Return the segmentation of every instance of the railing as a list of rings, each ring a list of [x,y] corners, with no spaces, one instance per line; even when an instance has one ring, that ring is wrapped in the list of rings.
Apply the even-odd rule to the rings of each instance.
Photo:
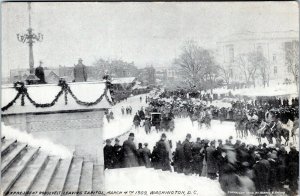
[[[114,105],[113,97],[111,101],[106,92],[110,91],[111,87],[111,83],[108,81],[105,82],[105,88],[103,94],[93,102],[87,102],[79,100],[76,95],[75,95],[71,89],[69,84],[64,80],[60,80],[58,84],[61,88],[60,90],[51,102],[42,104],[37,102],[33,100],[29,93],[28,94],[27,88],[23,82],[15,82],[13,88],[18,92],[17,94],[8,104],[1,108],[2,112],[5,111],[14,105],[18,99],[21,99],[21,106],[25,106],[25,96],[29,101],[29,102],[35,106],[37,108],[45,108],[54,106],[57,102],[60,97],[64,95],[64,100],[66,106],[68,103],[68,96],[66,95],[70,94],[71,96],[75,101],[78,105],[87,106],[92,106],[96,105],[102,101],[104,97],[108,102],[110,105]]]

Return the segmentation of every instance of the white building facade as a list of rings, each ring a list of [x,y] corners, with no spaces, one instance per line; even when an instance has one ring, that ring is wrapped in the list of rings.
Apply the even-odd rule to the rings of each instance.
[[[216,58],[219,65],[220,65],[227,70],[230,76],[231,80],[230,82],[241,82],[246,81],[239,64],[241,58],[245,58],[249,53],[257,51],[262,53],[267,61],[270,79],[270,83],[280,84],[284,83],[288,79],[293,81],[294,79],[289,66],[286,64],[287,52],[286,53],[287,47],[291,47],[292,44],[295,43],[299,44],[299,31],[286,31],[282,32],[268,32],[260,33],[248,32],[236,34],[231,35],[217,42]],[[260,79],[257,79],[258,84]]]

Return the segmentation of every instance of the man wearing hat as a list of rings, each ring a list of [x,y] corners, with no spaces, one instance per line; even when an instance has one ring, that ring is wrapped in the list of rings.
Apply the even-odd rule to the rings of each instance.
[[[210,146],[206,148],[206,152],[207,152],[206,156],[207,166],[207,174],[209,178],[214,179],[217,177],[218,167],[217,162],[217,158],[215,156],[217,153],[215,146],[215,142],[214,140],[210,142]]]
[[[164,171],[171,170],[169,155],[168,146],[167,148],[166,141],[166,136],[164,132],[161,136],[161,139],[158,141],[156,145],[158,161],[157,159],[157,167],[158,169],[162,169]]]
[[[122,147],[119,143],[119,139],[117,137],[115,140],[115,144],[113,148],[114,150],[114,168],[121,168],[123,159],[123,151]]]
[[[137,156],[138,155],[136,146],[134,142],[134,133],[130,133],[129,136],[129,137],[126,141],[125,140],[123,144],[124,158],[124,167],[135,167],[139,166]]]
[[[191,134],[187,134],[186,137],[185,141],[182,143],[184,154],[184,172],[186,175],[191,174],[192,170],[193,163],[192,148],[192,143],[190,142],[191,136]]]
[[[144,161],[146,167],[149,168],[151,167],[151,163],[150,161],[151,153],[149,148],[148,150],[148,143],[144,143],[144,147],[142,152]]]
[[[83,82],[87,81],[87,77],[86,66],[82,63],[82,59],[81,58],[78,60],[78,64],[74,66],[74,81],[77,82]]]
[[[114,159],[114,150],[112,144],[111,146],[111,142],[108,138],[106,141],[106,144],[103,150],[104,152],[104,169],[113,169]]]
[[[204,146],[201,142],[201,139],[198,137],[196,141],[197,142],[192,145],[192,149],[193,163],[192,171],[193,175],[194,173],[200,176],[201,176],[203,165],[203,161],[205,154],[204,150]]]
[[[40,65],[35,69],[35,75],[39,78],[39,82],[40,84],[44,84],[46,83],[45,78],[44,69],[42,65],[43,63],[44,62],[40,61]]]

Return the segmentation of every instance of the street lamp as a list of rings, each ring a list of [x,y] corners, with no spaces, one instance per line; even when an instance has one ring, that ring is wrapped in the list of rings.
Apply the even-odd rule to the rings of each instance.
[[[23,35],[17,34],[17,38],[19,42],[26,43],[24,42],[28,43],[29,47],[29,68],[30,73],[26,80],[28,84],[36,83],[36,81],[40,80],[35,76],[34,71],[34,67],[33,48],[33,43],[35,43],[35,41],[40,42],[43,40],[43,34],[40,33],[36,34],[33,33],[33,29],[31,27],[31,9],[30,2],[28,3],[29,19],[29,27],[27,30],[27,34],[21,34]]]

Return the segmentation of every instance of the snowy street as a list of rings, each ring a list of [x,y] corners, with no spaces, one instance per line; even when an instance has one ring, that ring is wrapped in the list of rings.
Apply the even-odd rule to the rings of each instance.
[[[114,119],[112,120],[108,123],[107,119],[106,118],[102,119],[104,120],[103,136],[103,140],[110,139],[118,136],[132,129],[133,123],[133,118],[135,113],[143,107],[144,107],[148,104],[145,103],[145,98],[147,94],[141,94],[143,95],[133,96],[128,98],[128,99],[116,104],[110,109],[114,114]],[[126,114],[122,115],[121,110],[122,106],[125,108],[129,106],[133,107],[132,108],[132,115],[127,115],[125,111],[125,113]],[[142,102],[140,102],[140,97],[142,97]]]
[[[150,149],[152,150],[156,142],[160,139],[162,132],[158,132],[152,127],[151,133],[147,135],[145,132],[144,127],[140,127],[136,130],[133,126],[133,117],[135,113],[142,107],[146,107],[145,98],[146,95],[142,95],[144,101],[140,102],[140,96],[135,96],[128,98],[128,100],[117,104],[113,106],[112,110],[116,118],[109,123],[104,118],[104,139],[111,139],[118,136],[123,135],[119,137],[121,144],[127,139],[130,132],[133,132],[135,135],[135,139],[136,145],[139,143],[148,143]],[[167,140],[172,140],[172,150],[175,150],[176,142],[183,141],[189,132],[192,136],[192,141],[196,141],[196,138],[199,137],[202,139],[215,140],[221,139],[225,144],[225,140],[232,136],[233,136],[232,142],[235,143],[236,139],[236,134],[234,122],[226,121],[221,124],[219,120],[212,120],[212,124],[210,129],[203,126],[200,130],[196,121],[193,126],[190,118],[175,118],[175,130],[172,132],[165,132],[167,136]],[[242,142],[249,144],[258,145],[258,141],[256,136],[251,136],[249,132],[249,136],[247,138],[239,139]],[[121,115],[121,107],[124,106],[125,107],[130,105],[133,107],[133,111],[132,115]],[[266,138],[262,138],[262,143],[268,143]],[[292,125],[287,125],[287,129],[291,129]],[[289,139],[292,141],[292,138]]]

